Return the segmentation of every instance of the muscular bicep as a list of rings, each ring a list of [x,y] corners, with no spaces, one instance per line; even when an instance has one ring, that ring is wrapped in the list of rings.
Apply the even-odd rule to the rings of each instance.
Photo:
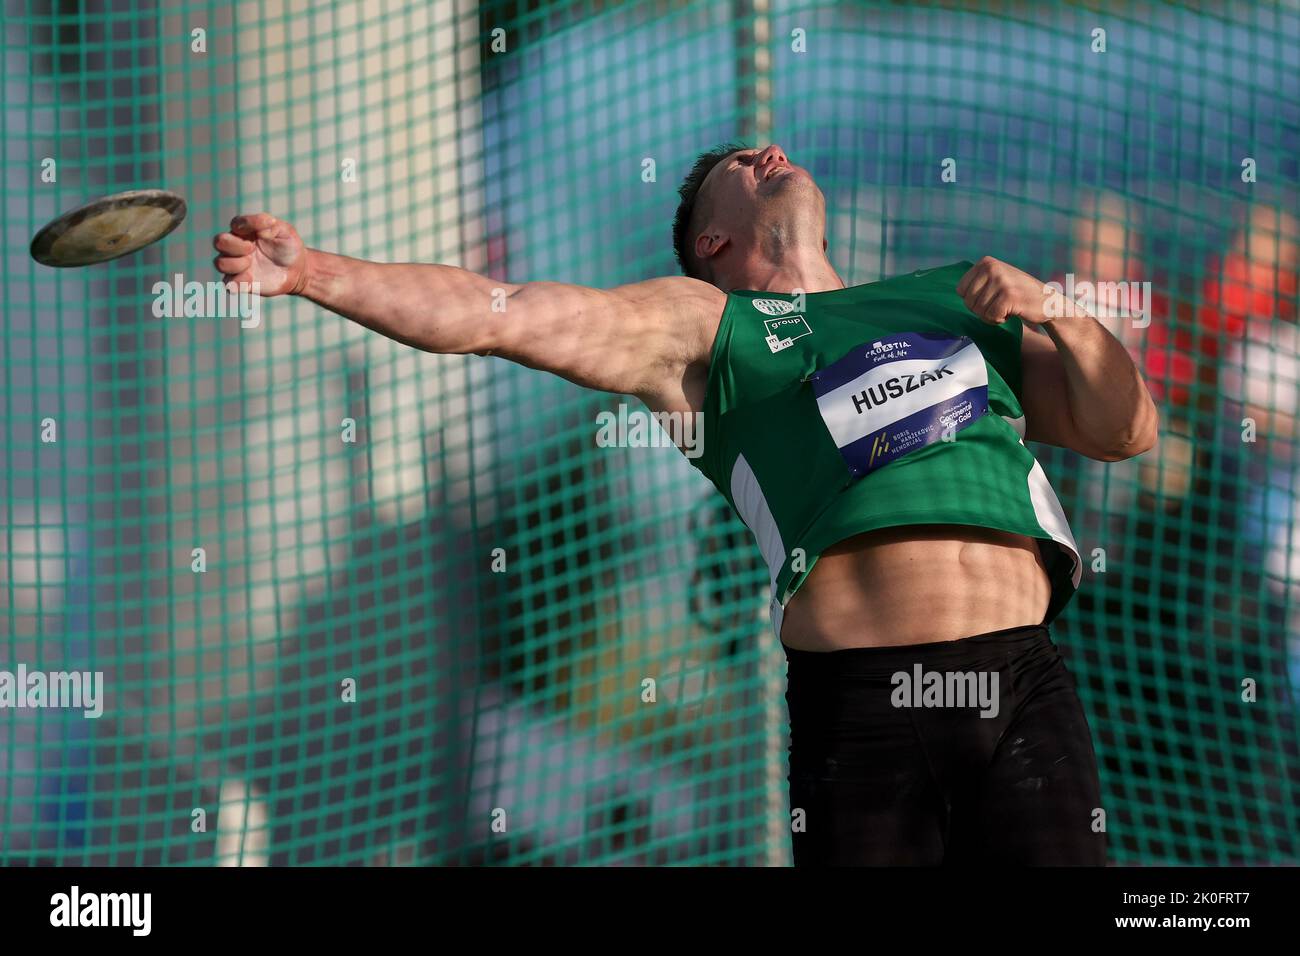
[[[720,316],[726,296],[713,287],[692,278],[666,277],[605,290],[552,282],[538,282],[503,287],[507,293],[490,321],[489,348],[483,351],[535,369],[547,371],[587,388],[646,397],[672,390],[672,384],[707,346],[707,323],[712,310]]]
[[[1022,336],[1022,385],[1021,404],[1025,417],[1025,439],[1067,448],[1077,448],[1077,432],[1068,401],[1066,372],[1055,344],[1047,335],[1036,331],[1027,325]]]

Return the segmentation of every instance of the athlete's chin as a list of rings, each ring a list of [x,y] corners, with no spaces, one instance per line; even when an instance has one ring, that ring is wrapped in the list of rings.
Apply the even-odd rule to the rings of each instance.
[[[811,184],[811,180],[804,177],[799,177],[794,171],[779,173],[759,185],[758,194],[761,199],[771,200],[794,193],[801,193],[806,192]]]
[[[824,204],[824,197],[813,179],[805,173],[801,176],[791,172],[777,177],[765,184],[768,188],[765,199],[769,202],[783,206],[792,206],[805,207],[810,203]]]

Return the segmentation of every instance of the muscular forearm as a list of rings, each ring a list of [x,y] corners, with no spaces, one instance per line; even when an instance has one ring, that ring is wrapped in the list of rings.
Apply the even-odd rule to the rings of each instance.
[[[1055,343],[1064,371],[1068,406],[1077,433],[1093,450],[1096,457],[1119,460],[1148,450],[1156,440],[1158,415],[1141,375],[1125,348],[1093,317],[1078,312],[1045,322],[1041,326]]]
[[[490,332],[494,290],[508,294],[515,288],[454,266],[431,264],[382,264],[309,249],[309,266],[298,294],[342,316],[400,342],[427,351],[445,353],[487,352],[491,347]]]

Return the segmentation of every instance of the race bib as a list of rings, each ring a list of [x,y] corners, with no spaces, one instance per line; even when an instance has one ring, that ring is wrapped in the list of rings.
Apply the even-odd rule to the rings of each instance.
[[[898,333],[855,347],[848,355],[810,376],[822,420],[854,477],[860,477],[913,451],[942,440],[951,439],[988,411],[988,378],[984,356],[969,337],[952,337],[926,333]]]

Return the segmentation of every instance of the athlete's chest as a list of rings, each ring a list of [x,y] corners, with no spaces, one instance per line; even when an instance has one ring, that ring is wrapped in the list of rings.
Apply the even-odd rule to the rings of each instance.
[[[754,299],[733,311],[730,356],[738,380],[759,394],[813,378],[856,352],[869,356],[873,364],[882,365],[969,346],[996,366],[1009,359],[1015,346],[1007,329],[985,324],[963,308],[909,298],[879,297],[869,301],[818,301],[819,296],[808,296],[801,311],[797,301]],[[904,388],[918,388],[932,380],[919,381],[920,370],[915,381],[904,380]],[[913,373],[911,367],[899,366],[904,375]],[[933,343],[949,343],[936,349]]]

